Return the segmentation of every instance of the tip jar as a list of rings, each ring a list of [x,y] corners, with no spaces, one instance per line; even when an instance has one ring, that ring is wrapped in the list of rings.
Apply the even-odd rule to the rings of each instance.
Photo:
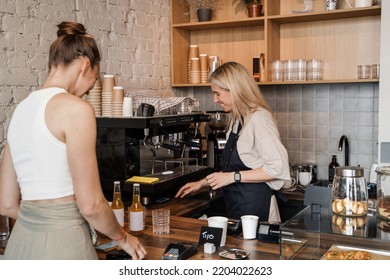
[[[390,221],[390,166],[380,166],[375,169],[377,176],[377,215],[381,218]]]
[[[339,215],[352,217],[356,217],[366,215],[367,213],[368,192],[367,187],[366,180],[364,176],[364,169],[360,167],[350,166],[344,166],[340,167],[336,167],[332,188],[332,212]]]

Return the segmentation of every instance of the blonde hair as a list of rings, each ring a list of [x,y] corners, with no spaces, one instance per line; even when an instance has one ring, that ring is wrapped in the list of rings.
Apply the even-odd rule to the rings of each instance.
[[[232,110],[230,116],[230,126],[238,120],[243,127],[244,127],[251,114],[252,114],[261,107],[270,113],[276,124],[276,119],[274,114],[264,98],[260,90],[253,77],[244,66],[236,62],[227,62],[216,69],[211,75],[209,79],[210,83],[218,87],[231,93],[232,103]]]

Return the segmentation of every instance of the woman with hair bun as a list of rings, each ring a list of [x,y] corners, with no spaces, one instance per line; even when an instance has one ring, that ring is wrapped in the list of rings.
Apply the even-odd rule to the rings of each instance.
[[[143,259],[147,252],[137,238],[127,233],[117,221],[103,194],[100,183],[96,155],[96,121],[93,107],[80,98],[91,88],[99,77],[101,55],[95,41],[82,24],[73,22],[63,22],[58,25],[57,39],[51,44],[49,53],[48,76],[41,89],[32,92],[15,108],[8,130],[7,143],[4,148],[0,168],[0,214],[17,219],[7,244],[4,256],[7,259],[97,259],[97,254],[92,242],[89,225],[95,229],[116,241],[118,245],[135,259]]]

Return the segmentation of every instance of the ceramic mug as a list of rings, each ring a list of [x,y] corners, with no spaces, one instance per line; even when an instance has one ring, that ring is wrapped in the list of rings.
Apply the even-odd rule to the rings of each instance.
[[[376,1],[370,0],[355,0],[355,7],[366,7],[374,5]]]
[[[299,184],[303,186],[304,186],[308,185],[311,181],[312,180],[312,176],[311,172],[299,172],[298,176]]]
[[[282,187],[286,188],[289,188],[293,186],[297,183],[297,180],[294,178],[290,178],[290,180],[286,180],[284,186]]]

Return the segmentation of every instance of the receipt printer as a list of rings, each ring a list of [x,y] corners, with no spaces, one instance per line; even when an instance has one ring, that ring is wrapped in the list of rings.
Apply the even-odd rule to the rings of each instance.
[[[275,243],[278,243],[280,238],[280,225],[278,224],[274,224],[266,222],[260,222],[258,228],[257,234],[257,238],[259,241]]]

